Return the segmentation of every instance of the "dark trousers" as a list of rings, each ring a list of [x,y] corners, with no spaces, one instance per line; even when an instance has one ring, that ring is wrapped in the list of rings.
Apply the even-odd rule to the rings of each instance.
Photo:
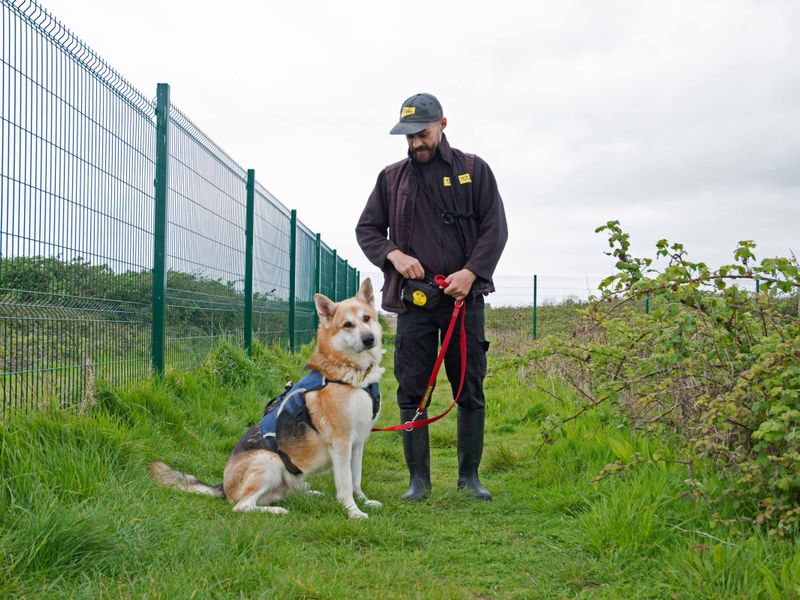
[[[395,374],[398,381],[397,401],[401,409],[416,409],[423,396],[439,350],[439,345],[443,340],[453,312],[453,302],[449,297],[433,311],[411,306],[407,312],[398,315],[394,358]],[[484,300],[481,295],[466,302],[465,324],[467,344],[467,369],[463,388],[458,404],[464,409],[477,409],[486,407],[482,384],[486,374],[486,354],[489,344],[485,339]],[[461,371],[460,348],[460,317],[454,331],[444,362],[446,372],[454,396],[458,389]]]

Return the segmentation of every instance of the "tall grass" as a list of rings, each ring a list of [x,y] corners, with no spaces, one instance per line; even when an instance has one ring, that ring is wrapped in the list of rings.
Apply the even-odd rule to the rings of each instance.
[[[785,598],[798,597],[800,555],[794,542],[772,540],[749,529],[740,534],[710,526],[712,509],[687,492],[685,465],[658,461],[593,484],[594,477],[621,452],[657,444],[627,428],[625,416],[603,409],[569,424],[539,452],[537,429],[549,418],[568,415],[574,407],[553,397],[568,397],[566,386],[556,379],[530,375],[526,369],[501,369],[512,349],[491,356],[486,388],[489,409],[482,480],[495,495],[494,503],[475,503],[456,490],[456,419],[448,417],[431,427],[433,495],[427,502],[409,504],[398,500],[407,482],[399,434],[374,433],[366,448],[364,479],[365,493],[385,503],[367,522],[350,522],[337,504],[330,474],[310,478],[325,497],[295,496],[283,502],[289,515],[234,514],[226,502],[158,487],[146,477],[146,463],[158,458],[212,483],[219,482],[227,455],[246,427],[256,422],[266,400],[301,375],[308,348],[297,356],[258,346],[251,360],[237,347],[221,342],[196,373],[170,372],[162,379],[123,389],[98,388],[95,406],[82,416],[53,410],[30,416],[14,416],[0,425],[0,595],[9,597],[144,598]],[[388,372],[381,387],[384,399],[381,424],[397,423],[393,377]],[[489,338],[501,347],[507,333],[502,320],[492,324]],[[448,385],[438,385],[432,410],[446,406]],[[657,448],[669,457],[670,447]]]

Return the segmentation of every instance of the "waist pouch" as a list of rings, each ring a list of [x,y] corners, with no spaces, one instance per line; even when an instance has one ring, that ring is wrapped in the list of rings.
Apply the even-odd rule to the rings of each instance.
[[[433,282],[425,280],[407,279],[401,291],[401,298],[407,304],[418,308],[433,309],[439,305],[442,299],[443,292],[439,285]]]

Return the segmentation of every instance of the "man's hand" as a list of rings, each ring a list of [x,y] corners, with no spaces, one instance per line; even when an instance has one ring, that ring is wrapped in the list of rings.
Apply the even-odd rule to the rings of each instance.
[[[388,253],[387,258],[393,265],[398,272],[404,277],[408,279],[420,279],[424,278],[424,270],[419,260],[402,252],[398,248]]]
[[[457,300],[463,300],[469,293],[473,284],[476,279],[476,275],[467,269],[463,269],[449,275],[446,279],[449,285],[444,289],[444,293],[453,297]]]

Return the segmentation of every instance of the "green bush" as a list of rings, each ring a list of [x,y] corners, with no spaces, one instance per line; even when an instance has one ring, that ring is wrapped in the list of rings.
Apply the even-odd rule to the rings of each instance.
[[[797,314],[800,271],[796,258],[771,258],[756,262],[753,241],[740,242],[734,254],[736,263],[713,269],[701,262],[689,262],[684,246],[662,240],[657,243],[657,256],[669,263],[659,270],[652,259],[631,257],[628,236],[614,220],[597,230],[609,232],[610,255],[616,258],[617,272],[601,283],[602,296],[582,311],[584,320],[580,330],[569,340],[551,339],[535,350],[532,357],[558,365],[588,404],[581,411],[606,401],[619,403],[636,426],[655,428],[666,425],[687,437],[685,461],[709,463],[729,485],[712,496],[725,498],[735,517],[725,521],[733,524],[745,519],[765,526],[772,534],[784,536],[800,524],[800,321]],[[608,473],[624,471],[625,464],[642,459],[637,455],[621,459]],[[652,301],[649,315],[632,306],[647,296]],[[760,293],[749,292],[734,284],[760,282]],[[545,425],[560,426],[553,420]],[[703,486],[690,478],[691,485]]]

